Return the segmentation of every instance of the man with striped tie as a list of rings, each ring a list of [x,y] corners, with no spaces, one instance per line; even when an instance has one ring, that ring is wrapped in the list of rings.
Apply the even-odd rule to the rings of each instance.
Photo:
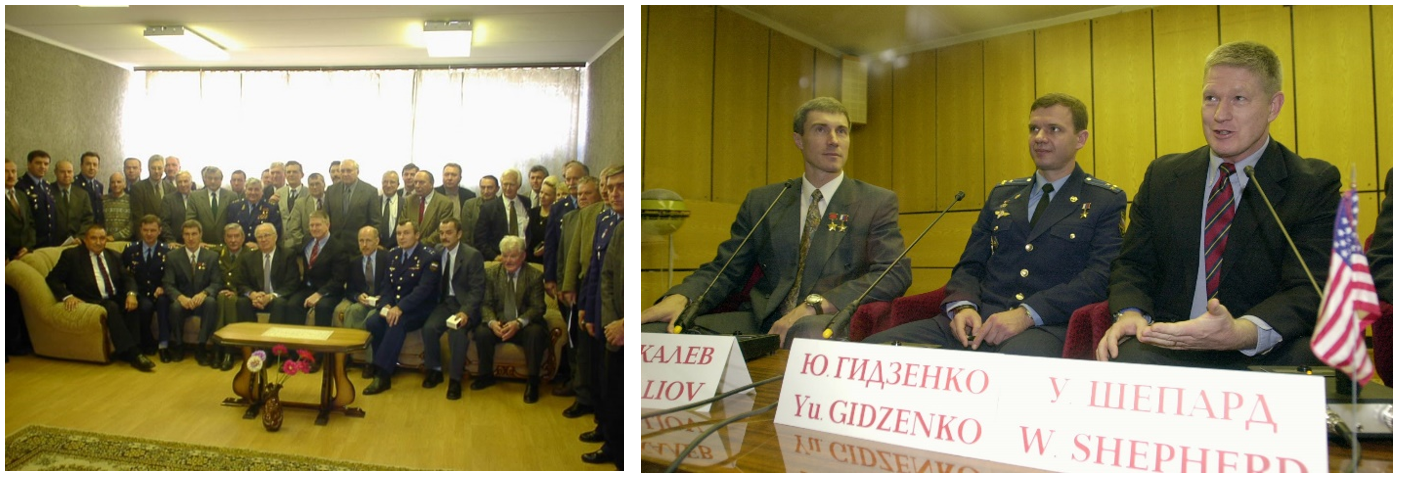
[[[1284,102],[1278,57],[1266,46],[1252,42],[1233,42],[1220,46],[1207,57],[1202,96],[1202,125],[1208,146],[1186,153],[1163,156],[1150,164],[1134,200],[1121,254],[1111,269],[1109,307],[1117,319],[1098,344],[1097,359],[1126,362],[1239,369],[1251,365],[1310,365],[1318,362],[1308,348],[1320,298],[1309,278],[1322,278],[1327,271],[1333,219],[1339,199],[1340,177],[1338,169],[1323,160],[1302,158],[1269,136],[1269,124],[1277,117]],[[1309,268],[1303,269],[1265,202],[1270,201]]]

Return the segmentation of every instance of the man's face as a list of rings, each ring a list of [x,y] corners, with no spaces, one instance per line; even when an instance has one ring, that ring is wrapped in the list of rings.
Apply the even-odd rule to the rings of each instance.
[[[74,179],[73,174],[74,176],[73,166],[68,161],[64,161],[58,163],[55,169],[55,173],[57,182],[60,187],[69,187],[72,183]]]
[[[84,176],[91,179],[97,177],[100,160],[95,156],[85,156],[80,159],[81,169]]]
[[[608,187],[609,193],[608,197],[609,205],[616,213],[623,214],[624,202],[624,194],[623,190],[624,180],[624,173],[619,173],[608,178]]]
[[[1218,65],[1208,70],[1203,87],[1202,120],[1205,137],[1213,152],[1225,160],[1233,163],[1244,158],[1262,146],[1267,141],[1269,124],[1277,117],[1284,99],[1283,92],[1266,93],[1263,84],[1264,80],[1249,70],[1241,67]]]
[[[461,173],[460,169],[453,167],[445,167],[442,173],[445,190],[451,191],[459,186],[461,178]]]
[[[17,182],[18,177],[17,170],[17,166],[12,162],[7,161],[5,164],[6,180],[6,185],[7,189],[13,188]]]
[[[808,111],[802,134],[793,133],[793,140],[802,153],[808,168],[834,175],[842,171],[849,146],[849,124],[844,114],[815,111]]]
[[[540,191],[544,180],[546,176],[543,172],[537,171],[531,171],[528,175],[532,191],[538,192]]]
[[[160,228],[160,223],[144,223],[140,225],[140,234],[142,242],[149,244],[155,244],[159,238]]]
[[[402,172],[402,177],[407,183],[412,184],[413,180],[416,178],[416,174],[419,172],[419,168],[404,168]]]
[[[188,195],[192,191],[193,185],[191,176],[187,173],[183,173],[178,175],[177,176],[177,189],[179,193]]]
[[[525,256],[523,251],[517,250],[506,252],[501,253],[502,258],[501,263],[508,272],[513,274],[517,272],[521,267],[523,265]]]
[[[391,172],[387,172],[382,178],[382,193],[387,196],[395,193],[399,187],[399,179],[398,174]]]
[[[1088,130],[1075,133],[1072,110],[1064,105],[1052,105],[1048,107],[1032,110],[1029,119],[1029,152],[1038,170],[1044,173],[1068,173],[1068,168],[1073,169],[1077,151],[1085,145],[1089,134]]]
[[[262,174],[260,179],[265,187],[269,187],[276,186],[272,182],[272,175],[270,170],[265,170]]]
[[[230,176],[230,183],[231,189],[236,193],[244,193],[244,189],[246,177],[243,173],[236,173]]]
[[[119,196],[124,193],[126,182],[124,177],[120,174],[114,174],[109,179],[109,193],[114,196]]]
[[[95,228],[87,230],[84,239],[84,244],[90,252],[100,254],[105,248],[107,242],[106,237],[106,231],[102,228]]]
[[[277,165],[270,168],[271,178],[274,186],[280,187],[285,184],[286,176],[285,166],[281,165]]]
[[[480,180],[479,185],[481,196],[484,200],[489,200],[495,198],[498,188],[495,182],[489,179],[483,178],[485,179]]]
[[[310,219],[308,226],[309,230],[313,238],[320,239],[325,237],[329,230],[329,225],[327,220],[315,217]]]
[[[347,184],[353,184],[358,180],[359,172],[358,164],[352,163],[347,164],[343,162],[342,167],[342,181]]]
[[[301,186],[304,174],[302,166],[299,164],[294,165],[288,165],[285,167],[286,171],[286,179],[288,184],[294,186]]]
[[[461,234],[460,230],[452,223],[440,223],[439,230],[440,236],[440,240],[443,246],[450,248],[455,247],[460,240]]]
[[[246,185],[244,191],[245,197],[249,203],[258,203],[262,198],[262,185],[255,183]]]
[[[212,170],[203,173],[202,178],[205,188],[212,191],[221,188],[222,184],[222,174]]]
[[[426,196],[432,191],[433,185],[427,172],[420,172],[415,175],[415,186],[416,188],[415,193],[420,196]]]
[[[584,174],[582,168],[576,165],[572,164],[566,169],[564,178],[566,185],[571,192],[575,191],[579,179],[583,178]]]
[[[579,209],[584,208],[598,202],[601,198],[599,193],[597,184],[590,182],[582,182],[577,186],[578,194]]]
[[[340,180],[340,164],[330,165],[329,172],[332,184],[337,184]]]
[[[503,194],[507,199],[514,199],[517,195],[521,185],[519,176],[513,175],[503,176],[501,180],[501,186]]]
[[[148,163],[148,174],[150,179],[154,182],[158,182],[165,177],[164,173],[165,161],[157,161]]]
[[[412,224],[413,223],[405,223],[405,224],[397,226],[395,232],[397,244],[400,248],[407,249],[413,246],[418,242],[419,236]]]
[[[229,246],[230,249],[236,251],[241,248],[245,241],[245,236],[242,229],[238,228],[239,229],[232,229],[226,230],[224,235],[225,245]]]
[[[368,255],[374,252],[379,245],[378,235],[372,230],[367,227],[360,230],[357,235],[357,242],[361,255]]]
[[[174,178],[176,174],[180,171],[180,160],[176,157],[166,157],[164,164],[164,174],[166,178]]]
[[[140,161],[135,159],[131,159],[124,162],[124,174],[127,180],[134,183],[135,181],[139,180],[140,172]]]
[[[255,240],[259,249],[265,253],[272,252],[276,246],[277,237],[276,230],[269,225],[265,227],[264,224],[255,229]]]
[[[318,198],[323,196],[325,189],[325,183],[323,177],[316,177],[309,181],[309,189],[311,196]]]
[[[47,173],[50,162],[49,157],[37,157],[28,163],[27,167],[29,173],[34,176],[42,179]]]
[[[200,229],[192,227],[182,229],[182,237],[184,244],[187,248],[193,248],[201,245],[202,233]]]

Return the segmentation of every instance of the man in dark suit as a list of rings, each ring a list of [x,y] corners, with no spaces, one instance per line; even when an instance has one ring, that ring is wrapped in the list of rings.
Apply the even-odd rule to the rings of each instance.
[[[577,160],[572,160],[566,164],[564,171],[564,178],[567,190],[560,192],[556,192],[558,196],[551,209],[544,236],[545,251],[543,264],[544,270],[543,277],[548,295],[557,296],[558,292],[557,286],[560,273],[557,267],[562,264],[562,250],[567,247],[561,241],[562,225],[565,215],[579,208],[577,185],[579,181],[589,175],[588,167]],[[595,180],[595,192],[597,183]]]
[[[165,162],[163,156],[153,154],[147,162],[149,175],[147,179],[129,185],[130,207],[133,217],[138,219],[148,215],[155,215],[160,216],[161,207],[165,194],[175,192],[174,187],[168,188],[168,182],[163,181]]]
[[[624,213],[625,173],[621,165],[607,167],[603,173],[607,202],[605,211],[597,216],[594,238],[587,251],[594,260],[589,265],[579,297],[581,319],[587,328],[586,353],[592,356],[585,364],[592,366],[593,383],[590,387],[597,409],[595,417],[596,429],[581,435],[579,440],[587,442],[603,441],[604,445],[597,451],[585,454],[580,458],[587,463],[607,463],[610,459],[617,465],[621,465],[622,447],[620,434],[622,401],[618,396],[621,392],[621,365],[618,358],[609,359],[609,343],[605,335],[605,324],[616,320],[612,313],[605,315],[605,304],[613,301],[610,295],[604,296],[605,267],[622,268],[613,248],[622,248],[616,240]],[[615,336],[619,327],[613,327]],[[613,263],[604,265],[609,258]]]
[[[235,201],[235,194],[231,189],[221,188],[224,173],[216,166],[206,166],[202,171],[203,188],[191,194],[191,199],[185,218],[200,221],[204,233],[203,242],[208,245],[216,245],[223,242],[222,233],[224,227],[227,223],[227,216],[228,205]]]
[[[1392,235],[1393,215],[1391,194],[1392,190],[1392,170],[1388,169],[1383,192],[1383,199],[1371,245],[1367,253],[1369,260],[1369,267],[1374,278],[1374,283],[1379,299],[1384,302],[1392,303]]]
[[[417,231],[411,220],[402,219],[396,229],[398,247],[389,252],[390,261],[388,274],[376,290],[380,293],[378,302],[365,321],[366,328],[372,333],[371,342],[375,352],[375,379],[364,391],[364,395],[375,395],[391,388],[390,380],[395,370],[404,339],[408,333],[421,328],[434,307],[434,302],[438,297],[438,286],[441,270],[437,254],[430,246],[419,244]]]
[[[74,183],[81,189],[89,193],[89,199],[94,216],[94,222],[106,226],[102,199],[105,193],[103,184],[97,179],[100,165],[100,156],[94,152],[84,152],[80,158],[80,171]]]
[[[72,163],[66,160],[62,160],[56,163],[55,172],[56,182],[50,185],[54,196],[57,216],[55,218],[56,237],[62,240],[62,245],[69,245],[78,243],[87,226],[94,223],[94,218],[89,196],[86,192],[73,186],[74,172]]]
[[[315,211],[310,214],[309,228],[310,238],[293,252],[297,254],[297,261],[301,266],[305,279],[288,299],[287,316],[296,319],[304,319],[308,309],[315,308],[315,322],[317,326],[330,327],[334,310],[343,297],[350,266],[347,260],[353,255],[349,247],[329,236],[330,225],[328,217],[323,211]]]
[[[949,281],[939,316],[885,330],[864,340],[868,343],[906,342],[941,345],[945,348],[984,350],[1011,354],[1056,357],[1061,356],[1069,318],[1075,309],[1106,298],[1110,263],[1117,255],[1122,239],[1120,229],[1127,197],[1119,188],[1085,174],[1074,158],[1089,138],[1087,108],[1076,98],[1055,92],[1038,98],[1031,106],[1029,151],[1036,168],[1035,176],[1003,181],[992,189]]]
[[[450,202],[453,208],[451,214],[452,218],[462,219],[461,212],[466,202],[476,197],[475,193],[468,189],[460,186],[462,167],[456,163],[447,163],[442,170],[443,184],[434,190],[439,193],[444,195]],[[414,175],[419,169],[414,168]],[[408,178],[413,178],[406,176],[406,183]],[[408,170],[406,166],[406,175]]]
[[[162,201],[160,209],[160,217],[162,221],[163,236],[162,240],[171,243],[177,243],[181,240],[179,235],[174,230],[179,229],[189,217],[186,213],[190,210],[191,192],[193,187],[192,176],[188,171],[181,171],[176,174],[176,191],[171,194],[167,194]]]
[[[375,229],[380,233],[379,245],[391,245],[396,243],[393,232],[400,212],[405,202],[403,190],[399,188],[399,174],[393,171],[386,171],[382,177],[382,187],[381,194],[377,200],[377,204],[381,211],[381,217]],[[412,177],[408,177],[408,183],[412,183]],[[415,175],[418,169],[414,167]]]
[[[399,217],[412,220],[418,226],[421,242],[430,245],[435,245],[439,243],[439,232],[436,226],[446,219],[453,218],[453,202],[444,195],[435,191],[432,186],[434,181],[432,173],[422,169],[415,176],[413,183],[414,187],[414,194],[405,199]]]
[[[182,225],[182,238],[185,247],[167,254],[165,273],[163,282],[166,295],[171,298],[169,324],[161,326],[161,339],[163,343],[168,339],[171,344],[169,355],[170,361],[181,362],[184,356],[183,344],[185,319],[192,315],[200,316],[200,329],[195,353],[200,365],[207,365],[209,360],[204,348],[219,321],[216,296],[221,286],[222,273],[216,252],[201,247],[202,228],[198,221],[188,220]]]
[[[373,186],[359,179],[359,164],[353,160],[345,160],[340,167],[342,186],[330,188],[327,193],[327,210],[333,227],[331,235],[348,244],[354,241],[360,227],[378,225],[382,206],[375,203],[379,197]]]
[[[731,229],[732,238],[721,244],[715,260],[699,269],[643,313],[641,321],[659,325],[644,325],[644,331],[664,331],[690,302],[697,299],[772,201],[782,195],[769,217],[750,240],[752,245],[740,252],[697,311],[706,312],[743,285],[758,265],[766,272],[751,291],[751,311],[699,317],[696,323],[717,332],[774,333],[783,338],[785,347],[793,336],[819,339],[830,314],[859,297],[901,252],[904,244],[897,221],[898,200],[891,191],[843,176],[851,126],[844,107],[834,99],[824,97],[809,101],[794,115],[793,141],[804,157],[804,174],[801,178],[757,188],[748,194]],[[903,294],[911,279],[909,261],[905,258],[874,289],[865,301],[889,301]]]
[[[59,237],[56,222],[58,216],[55,195],[51,187],[44,179],[49,167],[50,155],[42,150],[35,150],[27,153],[27,173],[17,180],[15,188],[17,192],[23,193],[32,213],[36,239],[34,247],[38,248],[63,245],[64,237]]]
[[[1099,343],[1096,357],[1126,362],[1242,369],[1250,365],[1317,365],[1309,346],[1320,299],[1308,277],[1323,278],[1327,271],[1333,224],[1341,186],[1338,169],[1322,160],[1301,158],[1270,137],[1268,130],[1284,102],[1278,57],[1269,48],[1251,41],[1224,44],[1209,54],[1203,88],[1202,125],[1208,145],[1188,153],[1163,156],[1150,163],[1136,197],[1122,251],[1111,270],[1109,307],[1117,319]],[[1263,189],[1308,265],[1308,272],[1298,262],[1260,193]],[[1245,170],[1254,167],[1255,179],[1248,178]]]
[[[379,234],[374,227],[362,227],[358,233],[357,243],[359,254],[354,256],[350,268],[349,279],[344,297],[352,303],[344,310],[343,327],[350,328],[364,329],[367,316],[374,309],[380,295],[379,288],[383,284],[388,272],[388,252],[378,244]],[[372,378],[374,374],[373,362],[366,362],[367,364],[362,372],[362,378]],[[373,346],[366,348],[365,358],[374,359]]]
[[[424,388],[432,388],[443,381],[440,339],[445,332],[449,335],[450,354],[448,400],[458,400],[461,395],[461,384],[469,340],[467,335],[482,322],[482,300],[486,282],[483,259],[480,253],[469,245],[461,242],[462,230],[460,222],[451,217],[440,222],[438,230],[443,243],[440,250],[439,263],[443,268],[441,283],[441,300],[430,314],[422,330],[425,363],[429,373],[423,384]]]
[[[154,363],[141,354],[137,340],[138,333],[137,320],[130,313],[137,309],[138,303],[135,280],[125,272],[117,252],[106,249],[106,233],[102,225],[90,224],[82,236],[83,247],[64,250],[53,270],[49,272],[46,280],[55,297],[61,301],[67,310],[74,310],[79,303],[91,303],[101,305],[106,311],[106,322],[115,357],[126,361],[139,370],[150,373],[154,368]]]
[[[479,373],[471,385],[472,390],[484,389],[494,384],[494,357],[496,344],[503,342],[515,343],[524,350],[528,368],[528,379],[524,396],[525,403],[537,402],[540,379],[540,367],[548,341],[548,328],[544,318],[545,306],[543,285],[539,272],[525,265],[524,241],[520,237],[506,236],[497,248],[503,253],[501,262],[486,269],[486,297],[481,309],[482,315],[481,321],[474,331],[479,359]]]
[[[510,235],[525,238],[530,219],[530,199],[518,195],[522,183],[520,171],[513,169],[509,169],[500,176],[501,193],[500,200],[482,202],[479,223],[480,231],[475,235],[476,243],[486,258],[496,260],[500,256],[499,245],[501,238]]]
[[[602,301],[602,315],[601,322],[604,326],[605,369],[600,369],[601,380],[598,390],[602,393],[600,405],[596,418],[603,435],[603,445],[599,450],[582,456],[586,462],[593,463],[598,459],[612,457],[616,468],[622,470],[622,464],[625,393],[623,385],[624,375],[623,368],[627,353],[622,350],[625,325],[623,315],[624,309],[625,271],[624,222],[618,224],[603,261],[603,268],[600,280],[600,293]],[[587,432],[583,435],[590,435],[594,432]]]
[[[15,187],[19,181],[16,163],[6,158],[6,257],[6,261],[18,259],[36,248],[36,238],[34,228],[34,217],[30,209],[29,197]]]
[[[239,318],[255,318],[257,312],[269,312],[271,323],[305,325],[305,310],[288,300],[300,288],[301,280],[295,253],[277,245],[277,233],[271,224],[264,223],[255,228],[255,239],[258,250],[241,256],[237,268],[241,274],[236,278],[239,297],[237,303]]]
[[[459,218],[463,223],[465,230],[464,240],[479,250],[486,254],[478,240],[484,235],[480,220],[483,202],[499,202],[497,194],[499,190],[499,183],[495,176],[488,175],[481,178],[479,182],[480,196],[465,201]],[[492,251],[500,246],[491,245]]]
[[[553,282],[544,282],[547,292],[554,291],[562,315],[568,325],[573,345],[569,348],[571,356],[571,385],[566,389],[556,389],[558,395],[567,396],[572,392],[577,400],[563,413],[566,418],[573,418],[594,412],[594,397],[592,388],[595,378],[592,360],[595,355],[587,334],[578,321],[574,291],[567,295]],[[560,227],[560,242],[556,267],[557,278],[562,279],[566,278],[565,266],[571,249],[575,248],[582,216],[579,209],[586,209],[600,201],[599,178],[587,176],[578,180],[576,188],[578,209],[566,212]]]
[[[160,220],[154,216],[148,215],[140,220],[138,227],[139,242],[130,243],[122,253],[122,260],[128,272],[137,282],[138,303],[137,317],[140,332],[139,343],[143,352],[148,355],[155,353],[160,348],[162,363],[170,362],[167,349],[168,339],[164,337],[158,345],[157,339],[151,330],[152,314],[158,317],[157,325],[170,325],[168,321],[170,298],[164,294],[163,284],[165,265],[169,250],[167,244],[160,242]]]

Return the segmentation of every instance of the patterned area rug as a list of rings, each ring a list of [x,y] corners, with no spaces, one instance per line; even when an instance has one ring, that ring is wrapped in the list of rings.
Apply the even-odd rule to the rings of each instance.
[[[105,471],[176,470],[219,470],[328,471],[405,470],[395,467],[239,449],[150,440],[42,426],[29,425],[6,438],[6,471],[20,470]]]

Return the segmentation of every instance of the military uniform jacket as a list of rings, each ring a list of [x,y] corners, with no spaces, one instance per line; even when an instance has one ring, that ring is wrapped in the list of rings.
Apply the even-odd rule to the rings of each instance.
[[[405,262],[403,249],[396,247],[388,253],[389,259],[388,273],[377,290],[380,294],[377,308],[388,306],[398,306],[404,315],[426,318],[437,304],[439,299],[441,268],[439,262],[440,254],[435,250],[419,242]]]
[[[961,301],[972,302],[984,317],[1026,304],[1040,316],[1044,325],[1065,325],[1076,308],[1104,300],[1107,296],[1110,264],[1117,255],[1122,242],[1121,227],[1126,206],[1126,194],[1119,188],[1085,173],[1077,164],[1065,183],[1053,196],[1035,227],[1030,227],[1028,202],[1032,192],[1034,176],[1004,181],[994,187],[973,228],[965,249],[948,282],[945,304]]]
[[[577,209],[577,202],[573,197],[563,196],[551,206],[549,218],[546,224],[544,236],[545,249],[543,263],[545,281],[557,281],[562,274],[558,269],[563,263],[567,248],[567,241],[563,235],[563,223],[567,214]]]
[[[90,179],[79,172],[75,177],[73,185],[74,186],[88,192],[91,208],[94,214],[94,222],[97,223],[105,224],[105,217],[102,202],[105,190],[103,185],[98,179]]]
[[[212,248],[218,253],[218,260],[223,278],[221,282],[220,288],[234,292],[238,291],[236,279],[238,274],[237,269],[237,259],[249,250],[245,247],[241,247],[238,252],[234,252],[226,245],[220,245]]]
[[[169,249],[166,243],[157,241],[153,248],[149,260],[144,257],[143,252],[145,245],[139,241],[128,245],[121,255],[123,264],[129,273],[136,280],[138,296],[155,300],[155,290],[162,285],[164,277],[164,268]]]
[[[32,215],[36,236],[35,247],[57,246],[65,239],[56,235],[57,229],[56,223],[57,215],[56,199],[48,184],[42,181],[34,181],[30,174],[23,171],[16,184],[17,199],[23,201],[27,200],[29,204],[29,211]],[[17,196],[22,192],[27,198]]]
[[[260,201],[256,204],[251,204],[244,198],[230,204],[226,213],[226,217],[230,223],[236,223],[243,227],[246,240],[251,242],[255,241],[254,231],[257,225],[264,223],[272,223],[277,231],[279,240],[284,236],[283,224],[280,212],[277,207],[264,200]]]

